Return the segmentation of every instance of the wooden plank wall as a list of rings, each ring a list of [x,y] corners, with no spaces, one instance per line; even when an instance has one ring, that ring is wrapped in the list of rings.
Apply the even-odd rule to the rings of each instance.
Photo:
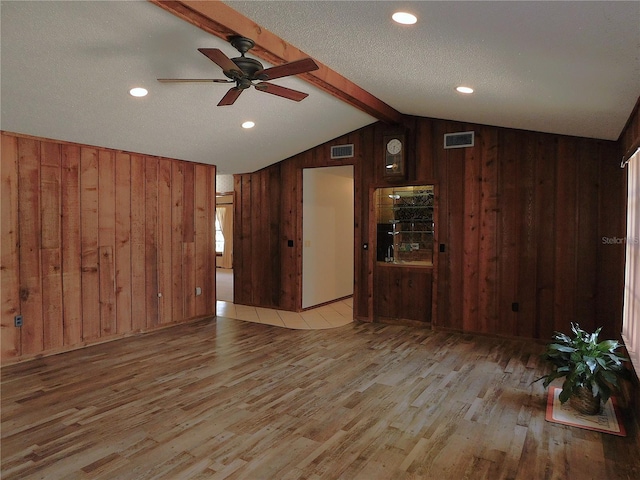
[[[39,355],[59,352],[208,315],[215,315],[215,256],[213,239],[215,212],[215,167],[88,146],[55,141],[3,132],[1,174],[2,236],[1,357],[4,364]],[[24,326],[14,327],[14,316],[23,315]],[[196,285],[202,288],[202,296],[195,296]]]
[[[639,97],[633,110],[619,138],[620,154],[627,156],[633,154],[638,147],[640,147],[640,97]]]
[[[234,303],[295,311],[301,310],[302,286],[302,168],[347,165],[354,164],[353,160],[347,161],[330,161],[329,143],[251,174],[234,175]],[[356,143],[360,146],[360,133],[337,138],[337,143]],[[359,201],[356,184],[356,206]],[[356,231],[360,228],[356,221]]]
[[[286,258],[288,263],[295,262],[295,258],[287,258],[286,254],[294,249],[288,246],[287,240],[293,239],[287,233],[292,230],[287,221],[296,219],[296,214],[281,217],[281,210],[286,213],[292,204],[291,197],[295,192],[286,192],[280,188],[281,176],[279,164],[251,175],[236,175],[234,179],[235,189],[242,192],[234,201],[234,302],[249,305],[258,305],[270,308],[282,308],[286,310],[294,310],[294,306],[288,299],[295,298],[282,290],[282,285],[296,285],[295,281],[282,278],[281,269],[282,260]],[[264,278],[269,278],[269,282],[260,282]],[[242,272],[239,276],[236,271]]]
[[[444,244],[445,251],[439,254],[433,293],[434,313],[432,320],[436,327],[472,332],[532,338],[548,339],[554,330],[567,330],[572,320],[589,329],[604,325],[603,335],[615,337],[620,333],[621,281],[623,274],[623,248],[603,243],[602,236],[624,236],[624,177],[619,166],[619,145],[615,142],[548,134],[417,117],[406,117],[408,148],[407,183],[435,183],[438,188],[437,244]],[[236,232],[235,247],[236,303],[299,310],[301,305],[301,168],[347,164],[355,165],[356,217],[354,314],[359,320],[374,321],[374,282],[373,257],[375,242],[371,221],[373,210],[371,202],[374,188],[390,184],[382,177],[382,137],[389,128],[379,122],[254,173],[235,177]],[[443,133],[475,130],[474,148],[443,150]],[[330,161],[329,146],[354,142],[357,157],[341,162]],[[287,247],[287,240],[294,240],[294,247]]]

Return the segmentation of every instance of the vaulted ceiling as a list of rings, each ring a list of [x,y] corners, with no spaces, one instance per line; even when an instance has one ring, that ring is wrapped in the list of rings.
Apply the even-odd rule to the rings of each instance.
[[[393,122],[400,113],[564,134],[616,140],[640,95],[640,2],[531,2],[240,1],[214,2],[68,1],[1,1],[1,107],[0,126],[3,130],[218,165],[220,173],[242,173],[258,169],[380,119]],[[300,103],[252,90],[245,91],[233,106],[215,106],[230,86],[212,83],[160,84],[157,78],[224,78],[219,67],[199,52],[197,48],[219,48],[231,58],[238,52],[225,41],[228,34],[242,34],[256,40],[256,47],[248,53],[267,67],[310,55],[322,67],[317,72],[272,82],[310,94]],[[396,25],[389,16],[399,9],[414,13],[419,21],[413,26]],[[127,91],[137,85],[150,90],[145,98],[132,98]],[[475,93],[465,96],[454,91],[459,84],[474,87]],[[257,124],[251,131],[239,127],[247,119]]]

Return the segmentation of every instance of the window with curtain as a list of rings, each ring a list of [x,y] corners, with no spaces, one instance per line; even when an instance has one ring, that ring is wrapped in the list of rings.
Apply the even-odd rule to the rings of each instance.
[[[628,171],[627,224],[625,260],[625,273],[623,319],[623,330],[622,334],[628,352],[637,374],[640,375],[640,217],[640,148],[629,160],[626,167]]]
[[[215,249],[216,253],[224,253],[224,236],[221,227],[221,223],[216,215],[215,224]]]
[[[230,204],[219,204],[216,208],[216,217],[215,221],[216,235],[216,253],[222,254],[218,259],[217,266],[222,268],[231,269],[233,264],[233,206]]]

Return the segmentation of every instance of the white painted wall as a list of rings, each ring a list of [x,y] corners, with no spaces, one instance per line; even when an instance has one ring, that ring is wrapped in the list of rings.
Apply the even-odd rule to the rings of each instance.
[[[353,166],[303,169],[303,264],[302,307],[306,308],[353,294],[354,252],[354,193]]]

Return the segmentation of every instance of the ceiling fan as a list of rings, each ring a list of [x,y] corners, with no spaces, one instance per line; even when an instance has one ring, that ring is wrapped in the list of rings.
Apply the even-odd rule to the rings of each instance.
[[[253,86],[259,91],[275,95],[295,101],[300,101],[307,97],[307,93],[302,92],[270,83],[266,81],[313,71],[319,68],[312,58],[305,58],[265,69],[259,61],[245,56],[246,52],[255,46],[254,40],[239,36],[234,36],[229,39],[232,46],[240,52],[241,56],[230,59],[218,48],[199,48],[198,50],[219,66],[228,79],[157,79],[163,83],[194,83],[198,82],[235,83],[235,86],[231,87],[217,105],[221,106],[232,105],[238,98],[243,91]]]

